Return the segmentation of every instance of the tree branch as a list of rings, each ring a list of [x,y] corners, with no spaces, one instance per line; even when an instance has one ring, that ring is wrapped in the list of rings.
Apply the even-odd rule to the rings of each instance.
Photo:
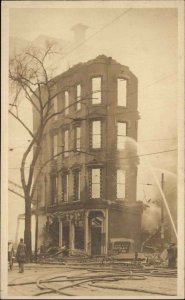
[[[28,132],[31,136],[33,139],[34,137],[34,135],[24,122],[10,110],[9,111],[9,112],[15,119],[19,121]]]

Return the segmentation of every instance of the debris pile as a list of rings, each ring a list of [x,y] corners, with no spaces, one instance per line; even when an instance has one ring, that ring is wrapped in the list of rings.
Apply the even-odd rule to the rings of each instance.
[[[46,263],[53,262],[62,262],[64,261],[64,257],[68,255],[68,250],[66,248],[62,247],[49,247],[48,249],[44,249],[44,251],[39,253],[37,257],[37,262],[43,263],[42,262]]]

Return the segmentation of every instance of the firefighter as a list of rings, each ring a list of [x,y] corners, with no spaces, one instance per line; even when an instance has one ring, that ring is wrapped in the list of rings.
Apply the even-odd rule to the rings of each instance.
[[[24,243],[22,238],[21,237],[20,242],[17,249],[17,260],[19,264],[19,273],[24,273],[24,264],[26,261],[26,245]]]

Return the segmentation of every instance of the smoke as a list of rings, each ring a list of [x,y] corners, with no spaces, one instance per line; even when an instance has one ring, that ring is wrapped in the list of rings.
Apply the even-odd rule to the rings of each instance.
[[[149,231],[147,232],[151,233],[158,229],[160,225],[161,212],[160,207],[153,203],[151,203],[149,207],[146,207],[146,209],[144,209],[142,217],[142,221],[141,228],[142,226],[142,231]]]

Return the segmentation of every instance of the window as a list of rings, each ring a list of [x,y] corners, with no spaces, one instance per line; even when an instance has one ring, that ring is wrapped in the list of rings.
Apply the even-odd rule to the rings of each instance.
[[[58,100],[56,96],[53,100],[54,106],[54,113],[57,113],[58,111]],[[58,116],[59,115],[55,115],[54,118],[54,120],[57,120]]]
[[[100,173],[101,173],[99,168],[94,168],[96,169],[92,169],[92,188],[91,197],[94,198],[100,198],[100,184],[101,186],[100,181]]]
[[[69,106],[68,108],[69,104],[69,92],[67,91],[66,90],[64,96],[65,94],[64,106],[64,110],[65,108],[64,113],[65,115],[69,114]]]
[[[69,154],[68,150],[69,152],[69,130],[65,130],[64,133],[64,157],[67,157]]]
[[[81,102],[78,101],[81,100],[81,86],[79,83],[76,88],[76,94],[77,98],[76,96],[77,99],[75,99],[79,102],[76,103],[76,110],[80,110],[81,108]]]
[[[81,171],[77,170],[75,171],[73,177],[74,175],[74,201],[76,201],[80,200],[80,172]]]
[[[51,201],[53,204],[57,202],[58,196],[57,198],[58,194],[57,196],[58,188],[58,179],[56,175],[52,175],[51,178]]]
[[[101,148],[101,121],[93,121],[92,124],[92,148]]]
[[[76,127],[75,128],[75,150],[76,150],[80,151],[81,141],[81,130],[80,126]]]
[[[58,137],[56,133],[53,137],[53,156],[54,156],[58,154]],[[56,157],[55,158],[56,160]]]
[[[68,183],[68,174],[63,174],[62,177],[62,201],[67,202],[68,202],[68,188],[69,190]]]
[[[122,122],[118,122],[117,125],[117,149],[120,150],[126,149],[125,148],[126,137],[127,129],[127,124]]]
[[[117,170],[117,199],[125,199],[125,171],[121,170]]]
[[[97,78],[93,78],[92,81],[92,104],[100,104],[101,102],[101,77],[95,77]]]
[[[126,107],[126,95],[127,81],[124,79],[120,79],[122,78],[118,79],[117,80],[117,102],[119,106],[123,106]]]

